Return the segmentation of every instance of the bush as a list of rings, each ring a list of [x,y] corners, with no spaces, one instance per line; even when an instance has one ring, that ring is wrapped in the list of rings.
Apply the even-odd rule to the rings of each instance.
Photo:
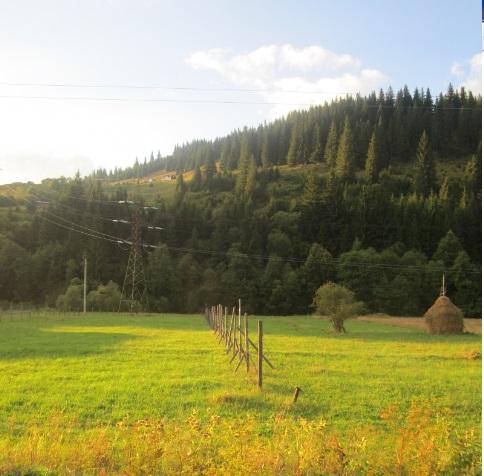
[[[364,304],[356,300],[353,292],[345,287],[332,282],[328,282],[319,288],[316,292],[313,301],[313,306],[316,312],[321,315],[327,316],[332,324],[337,333],[346,332],[344,325],[344,321],[350,318],[355,317],[360,313],[364,311]]]
[[[65,293],[57,297],[56,303],[56,307],[60,310],[67,312],[80,312],[83,307],[83,286],[81,280],[78,278],[73,278],[71,282]]]
[[[97,289],[90,292],[87,297],[88,308],[93,311],[102,311],[109,312],[118,310],[121,297],[121,292],[118,285],[112,281],[110,281],[105,285],[99,285]]]

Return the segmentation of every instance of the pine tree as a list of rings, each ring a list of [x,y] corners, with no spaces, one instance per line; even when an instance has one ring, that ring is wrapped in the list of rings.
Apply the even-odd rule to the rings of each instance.
[[[332,256],[324,247],[317,243],[313,243],[310,249],[305,262],[301,269],[301,273],[304,285],[304,291],[306,299],[306,304],[309,305],[316,290],[325,283],[334,279],[336,272],[335,265]]]
[[[346,181],[350,181],[354,180],[355,174],[356,152],[352,128],[348,117],[346,117],[343,131],[339,140],[338,151],[336,159],[336,176]]]
[[[379,169],[378,171],[377,151],[376,136],[375,132],[373,132],[368,149],[367,157],[365,167],[365,173],[367,180],[371,183],[376,183],[378,179]]]
[[[324,158],[322,146],[321,141],[321,134],[320,125],[316,124],[313,135],[313,145],[311,154],[308,160],[312,163],[317,163],[322,162]]]
[[[480,200],[481,191],[482,187],[482,179],[481,160],[474,154],[471,159],[466,165],[465,174],[465,185],[468,191],[476,198]]]
[[[269,139],[269,135],[267,129],[265,129],[263,135],[261,151],[261,163],[263,168],[268,168],[271,164],[271,155]]]
[[[432,151],[430,145],[426,131],[424,131],[421,137],[417,148],[416,157],[415,190],[417,194],[425,197],[429,196],[435,187],[436,179],[436,174]]]
[[[247,130],[245,130],[242,134],[240,146],[240,153],[238,163],[238,169],[242,169],[247,166],[250,158],[250,145],[249,136]]]
[[[257,171],[257,167],[254,155],[251,155],[248,167],[244,193],[248,198],[252,196],[256,188]]]
[[[191,191],[195,192],[200,190],[202,181],[202,176],[200,168],[201,167],[197,165],[195,169],[194,176],[191,182],[190,187]]]
[[[306,174],[303,192],[301,200],[303,207],[307,208],[313,211],[321,206],[322,200],[322,196],[321,185],[320,180],[318,176],[314,171],[310,171],[307,175]]]
[[[304,142],[302,121],[298,120],[293,126],[291,133],[291,137],[287,157],[287,164],[293,166],[298,164],[303,163],[304,159],[303,155],[304,153]]]
[[[212,155],[209,155],[207,158],[205,168],[205,179],[208,181],[212,180],[216,173],[216,165],[214,159]]]
[[[449,202],[450,198],[449,181],[447,176],[445,176],[440,187],[439,192],[439,199],[443,204],[447,204]]]
[[[438,244],[437,249],[432,257],[434,261],[440,260],[446,265],[444,266],[450,267],[453,263],[458,254],[463,250],[461,242],[453,232],[449,230],[444,237],[440,240]]]
[[[338,134],[336,124],[334,119],[331,124],[326,143],[324,153],[324,160],[327,166],[331,168],[335,166],[338,149]]]

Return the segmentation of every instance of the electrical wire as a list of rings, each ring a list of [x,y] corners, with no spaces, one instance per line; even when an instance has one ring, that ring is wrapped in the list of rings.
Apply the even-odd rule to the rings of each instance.
[[[291,257],[282,257],[270,255],[251,254],[231,251],[222,252],[211,250],[171,246],[166,244],[156,245],[141,243],[142,248],[160,249],[165,248],[174,251],[188,253],[192,253],[223,256],[231,256],[248,259],[255,259],[267,261],[305,263],[306,259]],[[381,263],[375,263],[348,261],[343,260],[340,258],[331,258],[327,260],[334,265],[339,265],[343,264],[350,267],[363,268],[395,270],[403,270],[430,271],[424,267],[419,265],[397,265]],[[119,244],[127,244],[132,245],[132,242],[110,235],[106,235],[108,238],[96,235],[72,228],[41,216],[45,220],[65,229],[98,239],[102,239]],[[480,271],[468,271],[469,274],[480,275]],[[102,233],[85,227],[81,227],[95,233]]]
[[[186,104],[216,104],[239,105],[295,106],[308,107],[316,107],[321,105],[317,103],[291,103],[279,102],[257,101],[221,100],[174,99],[166,98],[131,98],[109,97],[66,96],[50,96],[18,95],[0,95],[0,99],[9,100],[7,99],[34,100],[61,100],[84,101],[117,102],[167,103]],[[412,105],[408,109],[426,109],[433,113],[437,110],[475,110],[478,108],[472,107],[441,106],[437,107],[420,106]],[[378,104],[372,105],[365,104],[365,107],[372,109],[374,108],[393,109],[397,106],[393,105]]]
[[[76,83],[42,83],[1,81],[0,86],[17,87],[44,87],[48,88],[107,89],[159,90],[172,91],[218,92],[267,93],[311,94],[338,95],[360,95],[361,93],[353,91],[339,91],[303,90],[297,90],[273,88],[240,88],[218,87],[204,87],[182,86],[152,85],[113,84],[100,83],[96,84]],[[431,95],[431,99],[437,99],[441,95]],[[377,95],[375,90],[367,96],[373,93]],[[392,99],[396,101],[396,96]],[[460,95],[457,91],[456,96]]]

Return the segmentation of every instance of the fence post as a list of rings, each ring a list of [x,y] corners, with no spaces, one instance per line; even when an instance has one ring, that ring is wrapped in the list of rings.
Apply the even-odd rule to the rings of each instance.
[[[262,321],[259,320],[258,323],[258,385],[259,389],[262,389],[263,381],[263,366],[262,368],[263,362],[263,326]]]
[[[224,335],[225,343],[227,346],[227,331],[228,327],[227,322],[227,307],[225,307],[224,311]]]
[[[245,318],[245,349],[246,355],[245,353],[246,361],[246,369],[248,373],[249,371],[250,364],[249,357],[249,333],[248,316],[246,312],[244,316]]]
[[[241,319],[242,321],[241,310],[241,300],[239,297],[239,312],[238,317],[239,337],[239,346],[240,354],[242,355],[243,346],[242,335],[242,324]]]

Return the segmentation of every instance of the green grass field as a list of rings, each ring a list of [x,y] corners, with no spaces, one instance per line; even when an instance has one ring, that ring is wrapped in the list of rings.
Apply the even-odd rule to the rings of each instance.
[[[0,322],[0,415],[0,442],[10,449],[28,444],[33,426],[40,430],[49,426],[55,414],[70,422],[69,432],[74,438],[100,428],[115,428],[122,421],[129,424],[142,420],[151,421],[184,422],[196,413],[202,425],[215,415],[228,422],[248,418],[252,420],[258,438],[269,437],[273,430],[270,422],[278,415],[289,421],[325,422],[327,428],[338,433],[345,442],[356,428],[377,435],[383,441],[393,430],[383,416],[391,410],[399,418],[409,414],[412,407],[429,408],[434,412],[445,414],[449,427],[458,434],[467,431],[479,432],[481,421],[481,361],[471,358],[474,352],[481,352],[481,337],[474,335],[450,336],[430,336],[419,330],[355,321],[348,323],[348,334],[339,336],[332,333],[326,321],[312,317],[263,317],[266,353],[276,367],[273,371],[266,366],[263,392],[257,390],[255,371],[248,375],[242,366],[236,374],[223,348],[201,316],[90,314],[86,315],[2,316]],[[4,456],[3,464],[35,465],[38,460],[24,461],[21,450]],[[297,404],[290,404],[295,386],[303,388]],[[251,332],[255,340],[256,318],[251,320]]]

